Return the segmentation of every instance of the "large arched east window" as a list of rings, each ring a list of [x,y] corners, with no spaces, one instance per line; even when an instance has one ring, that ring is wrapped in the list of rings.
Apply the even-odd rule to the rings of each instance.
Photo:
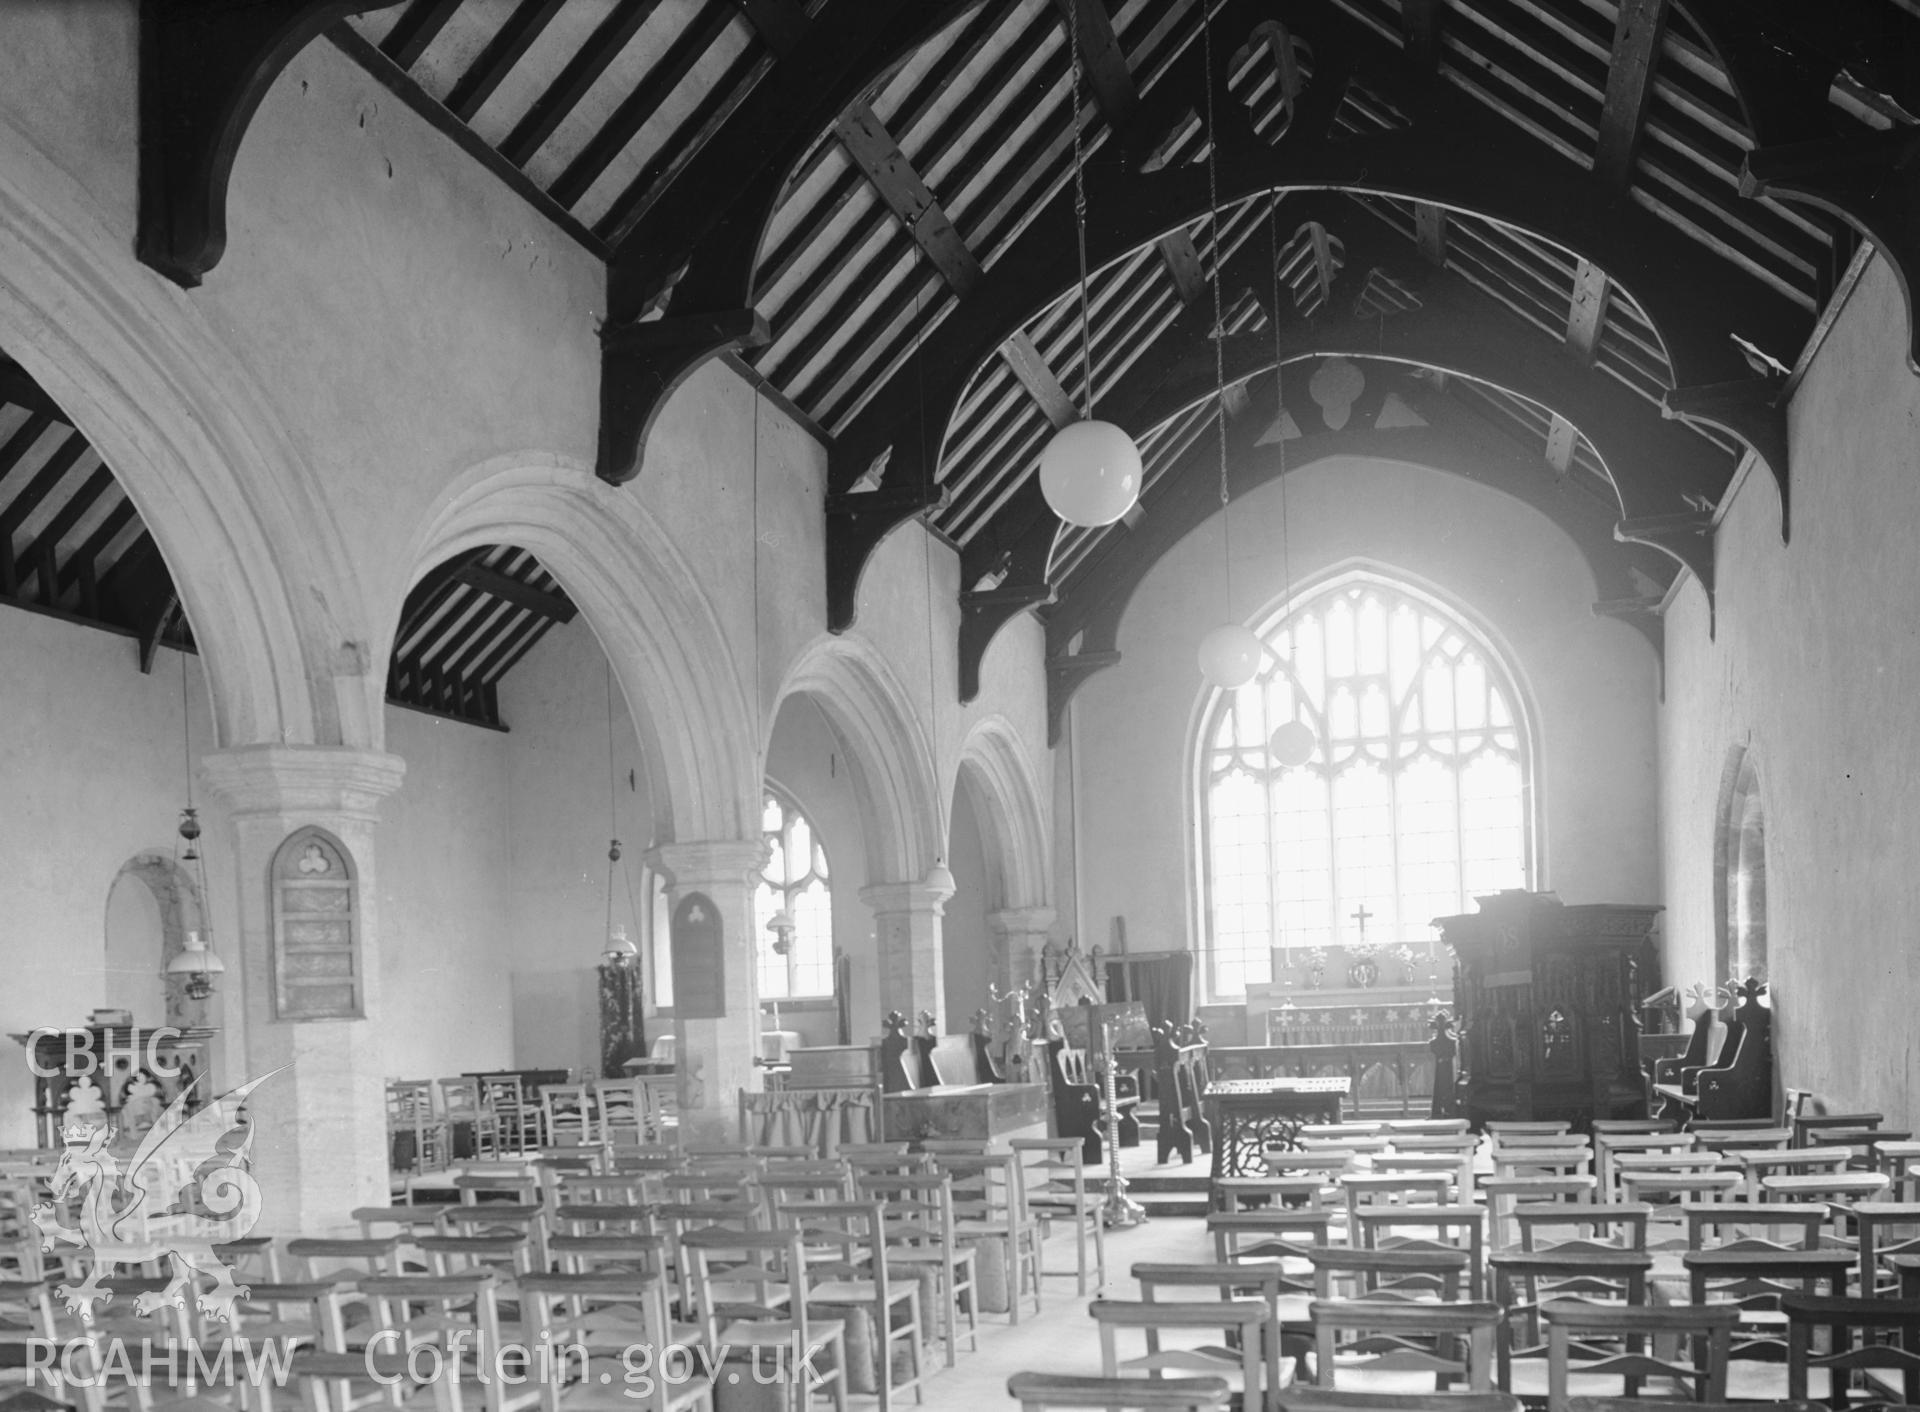
[[[1211,693],[1197,737],[1201,882],[1212,994],[1231,997],[1271,978],[1273,949],[1354,946],[1363,938],[1371,945],[1431,944],[1431,918],[1467,911],[1473,897],[1531,882],[1531,745],[1511,674],[1482,637],[1424,594],[1368,576],[1351,576],[1314,593],[1261,633],[1268,650],[1256,681],[1236,691]],[[1288,769],[1271,758],[1267,740],[1296,714],[1313,728],[1317,748],[1307,764]]]
[[[769,788],[763,803],[763,831],[770,853],[755,895],[756,948],[759,959],[759,993],[762,1000],[830,996],[833,992],[833,932],[829,870],[826,852],[808,819],[791,799]],[[795,922],[788,951],[783,955],[775,948],[776,935],[767,929],[777,909],[785,905]]]

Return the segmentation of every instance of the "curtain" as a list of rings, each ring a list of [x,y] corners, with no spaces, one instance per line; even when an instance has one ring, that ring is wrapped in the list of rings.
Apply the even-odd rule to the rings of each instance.
[[[1144,1005],[1150,1027],[1167,1023],[1177,1028],[1192,1020],[1192,984],[1194,955],[1190,952],[1173,952],[1151,957],[1109,958],[1107,962],[1107,986],[1109,1004],[1137,1000]]]

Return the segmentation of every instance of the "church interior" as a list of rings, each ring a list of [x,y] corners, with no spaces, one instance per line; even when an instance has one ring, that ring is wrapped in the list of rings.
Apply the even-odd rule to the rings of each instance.
[[[1628,1403],[1920,1406],[1920,985],[1900,939],[1920,911],[1920,638],[1897,605],[1920,603],[1920,3],[1899,0],[6,0],[0,18],[0,748],[7,784],[0,1089],[0,1408],[126,1412],[590,1412],[1000,1405],[1282,1412],[1622,1412]]]

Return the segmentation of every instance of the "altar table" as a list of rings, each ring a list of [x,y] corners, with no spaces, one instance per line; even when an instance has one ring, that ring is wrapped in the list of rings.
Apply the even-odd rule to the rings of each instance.
[[[1343,1100],[1348,1096],[1352,1082],[1347,1077],[1281,1078],[1216,1081],[1208,1086],[1204,1098],[1213,1134],[1211,1177],[1264,1175],[1267,1170],[1261,1156],[1267,1147],[1296,1147],[1299,1128],[1310,1123],[1340,1123]]]

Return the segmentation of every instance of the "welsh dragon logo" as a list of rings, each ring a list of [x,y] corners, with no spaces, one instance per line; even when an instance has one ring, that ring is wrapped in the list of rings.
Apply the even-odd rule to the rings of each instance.
[[[163,1290],[139,1295],[134,1310],[143,1316],[167,1304],[183,1304],[196,1287],[195,1274],[211,1276],[213,1288],[197,1296],[197,1306],[206,1317],[235,1320],[234,1301],[247,1296],[213,1246],[245,1237],[259,1217],[262,1193],[249,1171],[253,1130],[237,1120],[241,1104],[272,1072],[213,1100],[191,1115],[186,1105],[194,1084],[185,1085],[142,1141],[124,1171],[109,1145],[113,1132],[105,1126],[77,1126],[66,1129],[64,1151],[51,1179],[53,1202],[39,1204],[32,1218],[50,1252],[59,1244],[84,1247],[92,1256],[92,1267],[81,1285],[60,1284],[55,1291],[70,1312],[90,1317],[94,1304],[111,1302],[112,1290],[105,1282],[118,1263],[138,1264],[170,1256],[171,1280]],[[77,1199],[80,1225],[71,1227],[62,1220],[62,1209]]]

